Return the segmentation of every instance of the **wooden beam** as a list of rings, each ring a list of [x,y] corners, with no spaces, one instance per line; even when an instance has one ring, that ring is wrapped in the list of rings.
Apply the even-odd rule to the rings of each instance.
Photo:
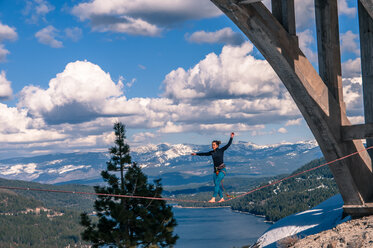
[[[361,3],[363,2],[358,2],[359,25],[360,35],[361,62],[363,91],[364,107],[365,123],[373,123],[373,18],[369,14],[366,7]],[[367,146],[373,146],[373,139],[367,138]],[[369,153],[372,159],[373,157],[373,150],[370,150]],[[373,1],[370,1],[372,6],[373,5]]]
[[[272,0],[271,4],[272,6],[272,13],[290,35],[296,35],[295,14],[294,4],[294,0]]]
[[[365,8],[365,9],[372,19],[373,17],[373,1],[371,0],[359,0],[359,1]]]
[[[343,93],[341,71],[341,66],[340,45],[339,34],[338,13],[337,0],[315,0],[316,31],[317,31],[318,58],[319,66],[319,73],[324,82],[328,87],[330,92],[337,101],[341,103],[343,102]]]
[[[250,4],[263,1],[264,0],[242,0],[237,3],[241,4]]]
[[[369,123],[367,124],[360,124],[356,125],[344,126],[341,127],[342,137],[344,141],[360,139],[373,138],[373,123]]]

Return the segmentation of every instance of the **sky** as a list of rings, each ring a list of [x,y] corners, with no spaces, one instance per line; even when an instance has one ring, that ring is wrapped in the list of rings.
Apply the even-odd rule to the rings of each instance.
[[[133,147],[151,144],[210,144],[212,139],[228,140],[230,132],[236,132],[236,140],[262,145],[315,139],[283,84],[260,53],[235,25],[214,5],[208,0],[70,0],[66,1],[38,0],[0,0],[0,158],[71,152],[104,151],[113,144],[113,123],[119,121],[126,125],[128,143]],[[363,123],[362,106],[360,56],[356,0],[338,0],[344,97],[351,123]],[[317,49],[313,0],[295,0],[297,31],[301,48],[313,65],[317,68]],[[264,4],[270,9],[270,0],[264,0]]]

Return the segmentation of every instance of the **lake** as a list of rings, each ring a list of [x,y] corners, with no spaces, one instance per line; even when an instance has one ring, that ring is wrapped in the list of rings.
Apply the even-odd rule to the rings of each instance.
[[[264,222],[264,218],[262,218],[247,214],[232,211],[230,208],[179,208],[173,207],[174,216],[177,221],[178,225],[175,229],[174,233],[178,234],[179,238],[175,247],[180,248],[206,248],[210,247],[219,248],[224,248],[241,247],[245,245],[254,244],[257,239],[270,227],[270,224]]]

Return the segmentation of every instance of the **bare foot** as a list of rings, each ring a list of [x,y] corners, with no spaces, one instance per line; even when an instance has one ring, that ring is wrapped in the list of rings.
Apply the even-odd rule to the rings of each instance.
[[[214,203],[215,201],[215,197],[213,197],[207,202]]]
[[[225,201],[224,198],[222,198],[217,202],[224,202]]]

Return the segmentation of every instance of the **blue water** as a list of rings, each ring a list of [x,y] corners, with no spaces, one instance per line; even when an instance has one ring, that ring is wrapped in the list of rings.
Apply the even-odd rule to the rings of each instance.
[[[235,212],[228,208],[177,208],[173,207],[174,216],[177,221],[178,225],[175,229],[174,233],[178,234],[179,238],[176,244],[176,248],[207,248],[211,247],[216,248],[224,248],[241,247],[245,245],[254,244],[257,239],[266,230],[270,227],[270,224],[264,222],[263,218],[258,217],[251,215]]]

